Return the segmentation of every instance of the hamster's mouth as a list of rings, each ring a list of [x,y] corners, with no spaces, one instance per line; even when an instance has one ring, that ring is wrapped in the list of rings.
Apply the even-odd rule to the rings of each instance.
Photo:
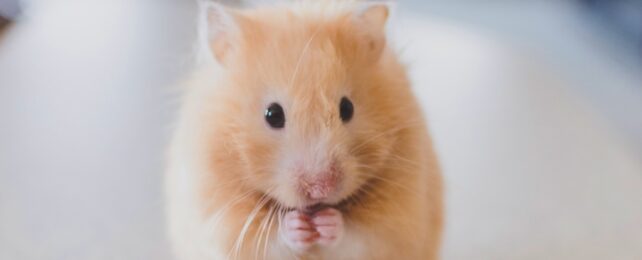
[[[322,201],[309,201],[301,205],[295,206],[287,206],[276,197],[268,193],[264,193],[262,194],[270,199],[270,204],[274,204],[287,211],[291,211],[296,210],[304,212],[308,214],[312,214],[326,208],[331,207],[339,210],[343,212],[348,212],[353,208],[367,204],[367,200],[369,200],[371,196],[376,196],[377,193],[373,191],[377,181],[375,178],[368,178],[360,187],[347,196],[335,203],[330,203]]]
[[[341,205],[343,205],[342,203],[334,204],[318,203],[312,205],[301,207],[303,208],[290,208],[287,210],[298,210],[308,215],[312,215],[324,209],[329,208],[334,208],[339,210],[343,212],[345,212],[346,208]]]
[[[302,209],[303,212],[307,214],[312,214],[326,208],[330,207],[334,207],[334,205],[321,203],[316,203],[318,204],[311,205],[306,207]]]
[[[330,207],[337,209],[343,212],[348,212],[353,208],[360,205],[364,204],[368,196],[376,193],[372,191],[372,187],[376,179],[370,178],[351,194],[336,203],[327,203],[321,202],[311,203],[302,207],[292,208],[290,210],[300,210],[308,214],[312,214],[323,209]]]

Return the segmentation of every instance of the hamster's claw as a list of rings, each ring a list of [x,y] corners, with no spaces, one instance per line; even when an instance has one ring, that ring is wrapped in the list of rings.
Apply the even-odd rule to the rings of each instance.
[[[309,249],[316,241],[320,236],[313,226],[310,217],[296,210],[289,212],[285,215],[282,233],[283,239],[286,245],[296,252],[303,252]]]
[[[314,214],[311,221],[319,235],[320,236],[317,241],[320,245],[325,246],[331,246],[335,245],[339,242],[343,235],[344,231],[343,219],[342,214],[339,210],[332,208],[326,208]]]

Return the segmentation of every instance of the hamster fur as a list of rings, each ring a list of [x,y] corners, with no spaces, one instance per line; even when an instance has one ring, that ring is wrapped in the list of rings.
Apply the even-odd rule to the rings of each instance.
[[[441,176],[420,108],[412,93],[404,67],[386,43],[384,28],[388,13],[387,5],[347,1],[317,1],[248,10],[232,10],[216,5],[207,6],[207,38],[214,63],[198,69],[186,83],[182,107],[170,149],[166,183],[169,232],[174,254],[181,259],[438,259],[442,225],[442,191]],[[283,128],[275,128],[266,122],[265,111],[271,104],[279,104],[285,113]],[[340,105],[344,97],[352,103],[353,113],[349,121],[342,117]]]

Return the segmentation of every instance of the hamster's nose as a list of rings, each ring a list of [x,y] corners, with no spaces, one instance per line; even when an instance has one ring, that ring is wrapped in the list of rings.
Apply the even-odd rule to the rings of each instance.
[[[326,199],[332,195],[337,189],[338,184],[340,176],[340,173],[334,165],[327,170],[313,174],[303,174],[300,180],[300,185],[302,193],[305,194],[308,199],[315,200],[321,200]]]
[[[321,176],[313,180],[307,184],[305,190],[306,194],[309,199],[318,200],[327,199],[336,189],[337,179],[334,175],[324,174]]]

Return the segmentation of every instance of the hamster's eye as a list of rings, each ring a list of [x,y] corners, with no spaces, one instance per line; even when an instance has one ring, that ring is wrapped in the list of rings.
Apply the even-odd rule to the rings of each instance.
[[[343,97],[340,102],[340,115],[343,122],[348,122],[353,116],[354,110],[352,102],[346,97]]]
[[[265,111],[265,119],[269,125],[273,128],[283,128],[285,123],[285,115],[282,107],[277,103],[273,103],[269,105],[269,106]]]

